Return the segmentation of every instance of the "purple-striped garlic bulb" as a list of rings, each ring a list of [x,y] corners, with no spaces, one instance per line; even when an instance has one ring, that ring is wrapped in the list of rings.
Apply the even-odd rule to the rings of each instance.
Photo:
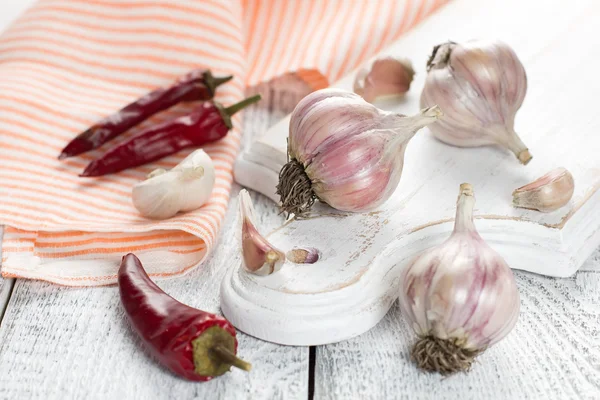
[[[437,103],[444,111],[444,117],[429,127],[434,136],[445,143],[462,147],[474,147],[488,145],[499,145],[512,151],[523,164],[527,164],[532,157],[527,147],[516,133],[514,127],[515,116],[522,104],[527,90],[527,77],[524,67],[513,50],[506,44],[496,41],[470,41],[462,44],[448,42],[435,47],[427,65],[428,74],[421,96],[421,106],[426,107]]]
[[[408,143],[418,130],[438,119],[442,111],[436,106],[429,107],[413,117],[381,110],[354,93],[337,89],[323,89],[312,93],[301,100],[292,113],[289,130],[288,147],[289,162],[280,171],[277,193],[281,196],[282,211],[300,216],[310,209],[316,198],[338,210],[356,212],[372,210],[388,199],[397,187],[402,173],[405,151]]]
[[[402,311],[419,338],[411,352],[411,358],[421,370],[446,374],[468,370],[476,356],[505,337],[514,327],[518,318],[520,303],[520,297],[512,271],[500,255],[486,244],[475,228],[473,221],[474,194],[471,184],[461,184],[457,204],[454,231],[445,242],[422,253],[403,271],[400,301]]]
[[[269,275],[281,269],[286,259],[286,254],[276,248],[264,237],[260,233],[256,228],[253,203],[247,190],[244,189],[240,191],[238,198],[239,204],[239,212],[238,216],[240,223],[242,258],[242,267],[249,272],[258,275]]]

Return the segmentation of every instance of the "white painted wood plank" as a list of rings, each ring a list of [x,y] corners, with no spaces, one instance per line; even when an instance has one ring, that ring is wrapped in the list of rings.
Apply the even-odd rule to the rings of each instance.
[[[129,327],[120,302],[117,287],[89,288],[66,288],[39,282],[18,280],[6,312],[5,320],[0,329],[0,398],[87,399],[244,399],[306,399],[308,395],[308,347],[284,347],[260,341],[238,332],[239,355],[254,365],[250,373],[235,370],[210,382],[196,383],[181,380],[165,370],[149,357]],[[218,246],[210,259],[202,266],[184,277],[157,282],[161,287],[174,297],[186,304],[212,312],[219,313],[219,286],[225,271],[239,264],[239,246],[235,235],[236,203],[232,202],[227,212]],[[274,229],[281,219],[271,201],[262,196],[253,194],[259,224],[267,229]],[[263,109],[255,109],[246,113],[246,120],[253,121],[251,126],[246,125],[247,139],[254,132],[265,129],[282,114],[267,112]],[[240,186],[234,185],[232,196],[236,197]]]
[[[3,315],[9,300],[14,283],[14,279],[3,279],[0,275],[0,324],[2,323]],[[0,225],[0,270],[1,268],[2,252],[2,248],[1,244],[3,235],[3,229]]]
[[[445,379],[436,374],[420,373],[409,360],[409,348],[415,337],[402,316],[396,302],[382,321],[372,330],[351,340],[316,348],[315,399],[391,399],[480,400],[533,399],[537,400],[600,399],[600,248],[586,263],[586,268],[570,278],[550,278],[515,270],[521,295],[522,307],[518,324],[508,337],[482,355],[470,373],[456,375]]]

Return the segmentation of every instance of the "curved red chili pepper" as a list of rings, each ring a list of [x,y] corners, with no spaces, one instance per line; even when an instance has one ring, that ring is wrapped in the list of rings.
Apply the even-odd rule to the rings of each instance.
[[[89,164],[80,176],[86,177],[99,176],[117,172],[157,160],[189,147],[197,147],[223,138],[232,127],[231,116],[245,107],[260,100],[260,95],[256,95],[226,108],[215,102],[209,101],[203,103],[187,115],[179,117],[146,129],[127,141],[110,150],[103,156]]]
[[[233,366],[246,370],[250,370],[250,364],[236,357],[237,345],[236,332],[233,326],[224,318],[184,305],[162,291],[147,275],[139,259],[132,253],[123,257],[118,274],[118,281],[121,300],[131,324],[156,359],[177,375],[193,381],[207,381],[226,372]]]
[[[80,154],[96,148],[120,135],[129,129],[139,124],[158,112],[165,110],[181,102],[186,102],[211,99],[214,95],[217,87],[230,80],[232,76],[217,78],[213,77],[210,71],[194,70],[169,87],[156,89],[123,108],[117,112],[102,119],[72,140],[61,152],[58,159],[62,159]]]

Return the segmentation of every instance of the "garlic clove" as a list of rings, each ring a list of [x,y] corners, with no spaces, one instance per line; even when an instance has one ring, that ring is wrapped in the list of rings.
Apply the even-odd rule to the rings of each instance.
[[[364,68],[359,71],[354,82],[354,92],[363,97],[366,101],[371,102],[380,97],[395,96],[402,95],[408,91],[414,76],[415,72],[410,61],[389,57],[376,60],[373,63],[370,70]]]
[[[532,182],[513,191],[513,205],[517,207],[536,210],[542,212],[550,212],[558,209],[568,203],[572,197],[574,192],[574,179],[571,173],[562,167],[553,170]]]
[[[174,168],[170,170],[157,169],[148,174],[147,179],[136,184],[132,189],[132,201],[137,210],[145,217],[155,219],[165,219],[173,217],[179,212],[185,212],[194,210],[205,204],[210,198],[216,177],[213,162],[204,151],[200,149],[193,152]]]
[[[286,254],[286,258],[291,262],[298,264],[312,264],[318,261],[319,257],[319,252],[317,249],[308,247],[310,248],[296,248],[289,250]]]
[[[280,270],[285,261],[285,254],[273,246],[260,234],[256,228],[254,220],[254,209],[252,201],[247,190],[243,189],[238,196],[239,208],[239,212],[238,217],[240,221],[241,242],[242,254],[242,267],[247,271],[254,274],[263,276],[268,275]]]
[[[490,247],[478,233],[473,222],[473,212],[475,200],[472,184],[461,184],[457,203],[454,230],[446,241],[425,251],[416,257],[403,271],[400,298],[402,312],[412,328],[419,337],[411,352],[411,357],[418,367],[425,371],[447,374],[468,370],[477,355],[504,338],[514,327],[518,318],[520,306],[520,297],[512,271],[501,256]]]

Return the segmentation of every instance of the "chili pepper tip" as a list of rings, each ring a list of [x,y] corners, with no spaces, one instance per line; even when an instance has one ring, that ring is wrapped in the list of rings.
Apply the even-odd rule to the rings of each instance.
[[[86,140],[76,138],[69,143],[62,151],[58,157],[59,161],[66,158],[75,156],[86,152],[93,149],[93,144]]]

